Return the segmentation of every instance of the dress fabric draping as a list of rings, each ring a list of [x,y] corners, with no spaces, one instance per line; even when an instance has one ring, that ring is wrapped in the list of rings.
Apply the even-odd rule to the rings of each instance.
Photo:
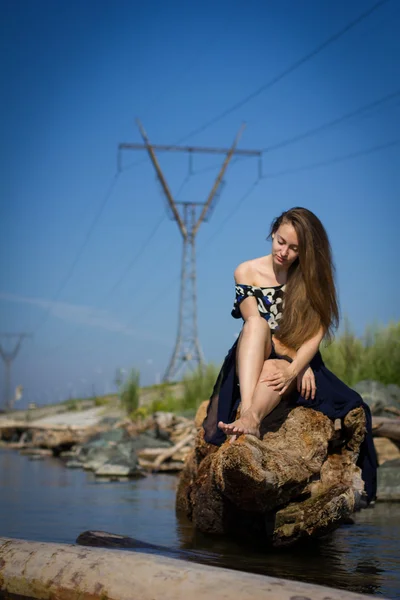
[[[366,416],[366,434],[361,446],[357,464],[361,469],[362,475],[365,485],[365,491],[369,502],[376,497],[376,482],[377,458],[372,436],[372,420],[370,410],[368,406],[357,392],[349,387],[337,377],[325,366],[321,354],[317,352],[310,364],[315,376],[316,386],[316,394],[314,399],[307,400],[297,391],[292,393],[289,400],[291,407],[300,406],[308,407],[321,412],[331,419],[343,419],[347,413],[357,407],[362,406]],[[205,441],[218,446],[226,440],[226,434],[218,428],[218,421],[229,423],[235,420],[240,401],[240,390],[236,366],[236,356],[238,340],[236,340],[226,356],[213,389],[206,417],[203,423]],[[266,319],[272,331],[276,330],[282,313],[285,285],[281,286],[261,288],[256,286],[236,285],[236,296],[231,315],[235,318],[241,318],[240,305],[245,298],[252,296],[256,298],[260,315]],[[274,347],[270,358],[284,358],[276,354]]]

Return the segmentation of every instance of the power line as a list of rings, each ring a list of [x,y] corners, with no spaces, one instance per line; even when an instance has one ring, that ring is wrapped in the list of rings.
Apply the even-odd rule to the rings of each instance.
[[[262,152],[265,153],[280,149],[327,130],[328,129],[377,107],[399,96],[400,90],[396,90],[377,99],[340,116],[330,120],[320,125],[268,146],[262,149]],[[220,163],[214,163],[214,164],[198,169],[193,170],[186,176],[181,185],[177,194],[178,197],[189,180],[191,176],[193,177],[219,168]],[[243,156],[235,157],[231,162],[231,166],[250,157]],[[129,166],[143,163],[143,161],[137,161]]]
[[[388,101],[400,95],[400,90],[397,90],[364,105],[356,109],[329,121],[316,127],[271,145],[263,149],[263,153],[264,153],[279,149],[287,146],[326,130],[351,118],[359,115]]]
[[[190,179],[192,175],[191,173],[188,173],[185,177],[180,186],[176,194],[175,193],[175,197],[177,200],[180,196],[185,186],[186,186]]]
[[[250,186],[245,193],[241,196],[228,215],[223,221],[217,229],[207,240],[200,249],[199,254],[202,252],[203,248],[207,247],[217,236],[226,224],[232,217],[237,211],[240,207],[250,196],[255,191],[261,180],[259,176]]]
[[[275,173],[271,173],[263,175],[262,179],[269,179],[295,173],[328,166],[367,155],[396,146],[400,144],[400,138],[389,142],[371,147],[367,149],[336,157],[322,161],[305,165],[299,167],[286,169]]]
[[[99,220],[113,192],[119,176],[118,171],[113,177],[110,185],[98,209],[92,222],[91,223],[83,241],[67,273],[52,300],[52,303],[57,301],[66,285],[70,280],[79,261],[88,243]],[[35,329],[35,333],[46,323],[51,313],[51,304],[44,315],[44,316]]]
[[[259,183],[260,179],[259,178],[253,182],[248,190],[241,197],[239,201],[235,206],[234,211],[236,211],[243,202],[252,194]],[[163,293],[163,299],[169,295],[174,289],[174,284],[180,282],[180,275],[178,275],[173,279],[169,278],[165,281],[165,285],[160,287],[165,290],[167,283],[169,288]],[[154,307],[151,305],[144,310],[139,312],[142,318],[149,314]],[[213,234],[201,248],[200,253],[205,246],[217,235]],[[133,323],[135,319],[133,317],[128,323],[125,328],[128,329]],[[230,215],[218,229],[217,232],[218,233],[230,218]]]
[[[180,139],[177,143],[181,143],[191,137],[197,135],[227,116],[240,108],[258,96],[265,91],[269,89],[317,55],[326,48],[338,40],[348,32],[368,17],[379,8],[388,2],[388,0],[380,0],[369,9],[361,14],[356,18],[348,23],[345,27],[329,37],[310,52],[305,55],[296,61],[279,74],[241,100],[234,104],[212,119],[195,129],[185,136]]]
[[[136,254],[130,262],[126,266],[122,274],[115,283],[103,297],[102,303],[108,300],[126,277],[131,270],[135,265],[155,236],[162,223],[166,220],[166,216],[164,213],[141,246]],[[56,346],[48,350],[53,352],[58,350],[71,341],[82,328],[82,326],[78,326],[67,339]],[[92,313],[89,312],[88,316],[90,317]]]
[[[360,14],[359,16],[351,21],[343,28],[330,36],[323,42],[317,46],[311,51],[296,61],[279,74],[254,91],[249,94],[241,100],[231,106],[218,115],[179,139],[174,143],[179,144],[193,136],[197,135],[243,106],[265,91],[269,89],[317,55],[330,45],[337,41],[343,36],[367,18],[374,12],[390,0],[380,0],[369,9]],[[143,163],[143,160],[138,160],[123,168],[124,171],[128,169]]]
[[[204,248],[209,246],[212,241],[218,236],[227,223],[239,209],[246,199],[253,193],[261,180],[278,177],[312,169],[324,167],[371,154],[400,144],[400,139],[386,143],[371,147],[367,149],[341,156],[336,157],[296,168],[288,169],[275,173],[267,174],[254,181],[245,193],[233,207],[229,214],[213,234],[208,238],[199,251],[200,254]]]
[[[175,248],[176,244],[174,240],[168,247],[166,251],[162,253],[164,256],[168,256],[173,248]],[[125,331],[130,328],[133,323],[135,319],[136,313],[135,316],[128,321],[124,328]],[[171,287],[171,279],[169,278],[165,282],[165,286],[157,286],[161,289],[165,290],[166,286]],[[141,289],[148,289],[148,284],[146,280],[141,282]],[[168,289],[167,291],[163,291],[163,298],[172,290]],[[154,272],[148,280],[149,281],[154,282]],[[153,310],[154,308],[153,304],[150,303],[148,306],[148,309]],[[180,276],[177,276],[176,281],[180,280]],[[172,283],[176,282],[172,279]]]
[[[283,176],[283,175],[290,174],[304,170],[309,170],[335,164],[380,151],[394,146],[400,144],[400,139],[383,144],[374,146],[367,149],[326,160],[314,163],[297,168],[269,174],[263,176],[254,181],[234,206],[227,217],[202,246],[199,252],[201,253],[217,236],[240,207],[250,196],[264,179]],[[165,289],[168,283],[168,288],[163,293],[163,300],[171,293],[174,288],[174,284],[178,282],[181,277],[178,276],[173,279],[169,278],[161,288]],[[155,308],[151,305],[147,305],[144,310],[138,311],[142,320]],[[135,320],[135,316],[130,320],[124,329],[131,327]]]
[[[163,214],[149,235],[141,246],[139,250],[136,254],[126,266],[122,274],[121,275],[106,295],[103,301],[109,298],[115,291],[120,285],[135,265],[155,236],[162,223],[166,220],[166,216],[167,215]]]
[[[138,120],[138,126],[143,139],[143,143],[119,143],[119,149],[146,150],[153,164],[159,182],[165,195],[169,207],[183,240],[178,327],[174,349],[164,376],[164,380],[172,380],[182,368],[186,368],[190,365],[201,366],[204,362],[203,356],[198,335],[197,318],[197,303],[196,238],[200,225],[209,218],[225,173],[233,155],[260,156],[260,150],[238,150],[237,146],[244,128],[244,124],[239,130],[232,145],[228,148],[214,147],[167,145],[151,144],[143,127]],[[188,153],[190,166],[193,153],[221,154],[225,155],[223,163],[205,202],[177,202],[172,195],[168,184],[161,169],[155,153],[157,150],[172,152],[183,152]],[[189,178],[186,177],[181,187],[180,192]]]

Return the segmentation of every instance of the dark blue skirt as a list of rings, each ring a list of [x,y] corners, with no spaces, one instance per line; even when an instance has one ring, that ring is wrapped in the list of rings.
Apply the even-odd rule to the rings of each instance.
[[[315,400],[306,400],[296,391],[289,397],[290,407],[303,406],[320,411],[332,420],[344,418],[348,412],[360,406],[364,409],[366,417],[366,434],[360,448],[360,452],[357,464],[361,469],[368,501],[374,500],[376,496],[376,474],[378,463],[372,436],[372,420],[370,410],[368,406],[357,392],[350,388],[327,369],[319,351],[313,359],[310,364],[315,376],[317,390]],[[237,340],[227,354],[213,390],[208,408],[207,415],[203,423],[205,433],[204,438],[206,442],[219,446],[227,439],[223,431],[218,428],[218,421],[229,423],[235,420],[235,416],[240,402],[240,391],[236,368],[236,354],[238,341]]]

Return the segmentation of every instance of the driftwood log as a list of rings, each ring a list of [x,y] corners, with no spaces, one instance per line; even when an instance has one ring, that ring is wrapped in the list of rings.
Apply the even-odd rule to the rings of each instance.
[[[194,563],[140,551],[130,552],[114,549],[91,548],[71,545],[8,539],[0,537],[0,597],[6,599],[29,598],[37,600],[136,600],[202,600],[210,596],[215,600],[225,600],[229,598],[239,598],[243,600],[328,600],[369,600],[368,596],[311,584]]]
[[[395,441],[400,441],[400,418],[377,417],[373,417],[372,421],[373,427],[373,435],[377,437],[382,437],[391,439]]]
[[[333,421],[321,413],[304,407],[293,408],[282,402],[261,426],[261,439],[245,434],[231,444],[227,441],[220,448],[204,442],[203,429],[199,428],[193,451],[189,454],[180,477],[176,501],[177,510],[182,511],[191,519],[197,529],[210,534],[233,534],[243,537],[262,539],[275,546],[290,545],[304,538],[321,535],[335,528],[363,504],[363,484],[360,468],[356,466],[361,443],[365,434],[365,413],[361,407],[350,411],[343,420],[341,429],[336,432]],[[204,415],[205,405],[198,410]]]

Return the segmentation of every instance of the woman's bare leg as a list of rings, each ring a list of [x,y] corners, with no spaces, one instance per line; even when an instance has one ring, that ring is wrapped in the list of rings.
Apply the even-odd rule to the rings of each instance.
[[[275,391],[265,382],[258,382],[253,397],[251,404],[245,411],[241,412],[241,417],[232,423],[226,424],[221,422],[217,425],[228,435],[232,435],[234,440],[241,434],[251,434],[260,437],[259,428],[262,421],[279,403],[283,396],[279,395],[279,393]],[[273,361],[265,361],[263,371],[268,368]],[[294,382],[284,396],[292,391]]]
[[[271,332],[267,321],[261,317],[257,316],[251,316],[245,322],[239,339],[237,351],[237,369],[240,386],[241,402],[241,412],[245,411],[251,406],[253,397],[265,360],[271,354]]]
[[[242,412],[240,418],[229,424],[219,423],[219,427],[228,435],[247,434],[251,434],[260,437],[259,428],[262,421],[279,403],[282,397],[264,382],[257,384],[252,405],[246,411]]]

